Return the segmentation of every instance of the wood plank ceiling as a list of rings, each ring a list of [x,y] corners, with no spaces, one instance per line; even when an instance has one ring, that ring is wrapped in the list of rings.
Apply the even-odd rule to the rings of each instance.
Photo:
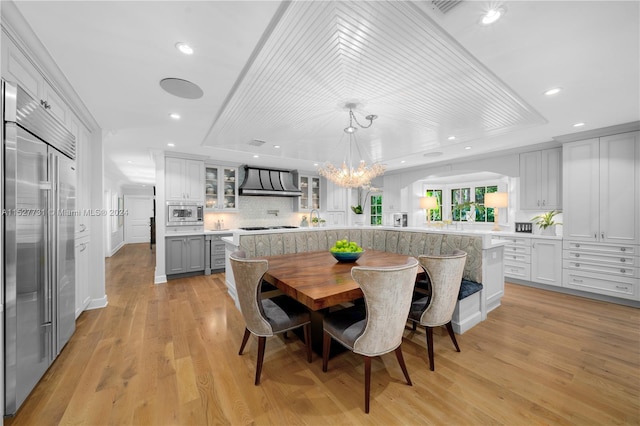
[[[339,146],[342,130],[348,123],[347,103],[356,103],[358,119],[372,113],[379,116],[372,127],[358,132],[359,143],[374,161],[399,157],[436,147],[452,135],[458,140],[468,140],[492,136],[543,124],[547,121],[516,93],[453,39],[413,2],[291,2],[282,5],[222,107],[205,138],[204,145],[250,151],[257,149],[248,142],[258,139],[282,146],[289,156],[302,159],[340,161],[345,151]]]

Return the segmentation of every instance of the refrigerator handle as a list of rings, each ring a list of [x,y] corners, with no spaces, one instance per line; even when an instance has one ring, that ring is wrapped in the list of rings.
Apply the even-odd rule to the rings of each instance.
[[[44,215],[44,232],[48,242],[45,246],[44,267],[45,272],[42,301],[43,305],[43,326],[52,324],[51,299],[52,293],[51,289],[53,281],[53,276],[51,270],[52,265],[54,264],[51,240],[52,236],[52,231],[50,222],[52,213],[50,201],[51,201],[51,189],[46,187],[42,189],[47,210]]]

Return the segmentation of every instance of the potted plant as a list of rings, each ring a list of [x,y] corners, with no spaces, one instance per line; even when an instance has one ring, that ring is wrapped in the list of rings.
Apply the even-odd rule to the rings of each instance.
[[[535,221],[535,224],[539,226],[541,230],[541,235],[556,235],[555,226],[560,225],[563,223],[555,222],[553,218],[562,212],[558,210],[553,210],[533,217],[529,220]]]

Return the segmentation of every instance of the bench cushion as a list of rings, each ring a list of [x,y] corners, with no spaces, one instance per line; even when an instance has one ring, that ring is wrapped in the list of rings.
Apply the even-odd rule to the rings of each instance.
[[[461,283],[460,290],[458,296],[458,300],[461,300],[483,289],[483,284],[463,279]]]

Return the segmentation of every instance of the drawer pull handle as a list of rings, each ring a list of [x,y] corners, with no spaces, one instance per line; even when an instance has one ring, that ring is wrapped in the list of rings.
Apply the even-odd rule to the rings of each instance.
[[[620,272],[622,273],[626,273],[626,270],[625,269],[621,269]]]
[[[573,281],[577,283],[583,283],[583,280],[574,278]]]
[[[517,259],[517,256],[513,256],[513,259]]]
[[[624,290],[628,290],[628,287],[624,286],[622,286],[616,285],[616,288],[619,289]]]
[[[581,257],[580,256],[580,254],[576,253],[575,256],[577,258]]]
[[[578,248],[580,247],[580,244],[575,244],[575,247]]]
[[[580,264],[578,263],[575,264],[576,267],[580,267]]]
[[[624,252],[626,251],[626,248],[625,247],[621,247],[621,251]]]
[[[624,262],[625,264],[626,260],[625,258],[621,258],[620,260],[623,264]]]

